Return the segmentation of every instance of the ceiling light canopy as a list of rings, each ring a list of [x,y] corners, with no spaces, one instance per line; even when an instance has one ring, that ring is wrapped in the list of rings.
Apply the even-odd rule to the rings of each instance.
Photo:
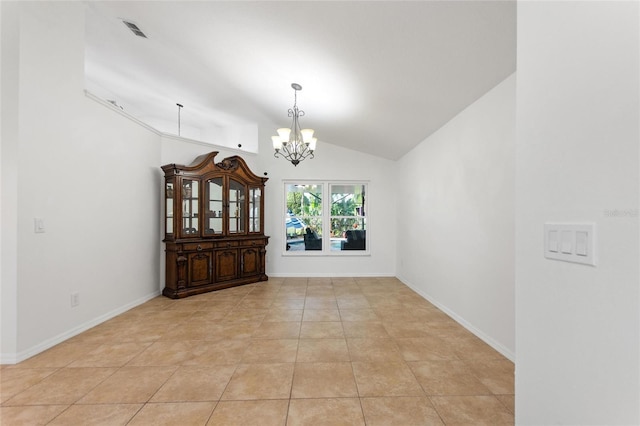
[[[313,135],[314,129],[301,129],[299,122],[299,117],[306,115],[303,110],[299,110],[297,106],[297,92],[303,88],[297,83],[292,83],[291,86],[294,90],[294,107],[288,110],[288,116],[293,118],[291,128],[281,128],[277,129],[278,136],[272,136],[273,146],[275,151],[274,155],[277,159],[281,155],[295,166],[308,157],[313,158],[317,140]]]

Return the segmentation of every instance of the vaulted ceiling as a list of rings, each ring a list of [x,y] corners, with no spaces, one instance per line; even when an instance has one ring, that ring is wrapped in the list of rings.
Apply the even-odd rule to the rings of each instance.
[[[172,1],[91,1],[86,3],[86,77],[89,87],[97,88],[135,116],[153,117],[157,122],[177,122],[177,102],[185,106],[181,111],[185,126],[220,127],[248,124],[290,126],[287,110],[293,105],[293,81],[304,87],[298,94],[298,106],[307,113],[301,120],[303,126],[315,128],[319,143],[326,142],[390,159],[398,159],[501,81],[516,70],[516,1],[509,1]],[[147,38],[136,36],[122,23],[123,19],[136,24]],[[260,146],[270,146],[270,141],[260,141]]]

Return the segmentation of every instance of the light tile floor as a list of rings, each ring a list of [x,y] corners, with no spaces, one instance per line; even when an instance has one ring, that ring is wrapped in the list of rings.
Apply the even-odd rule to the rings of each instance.
[[[175,300],[158,297],[19,364],[0,368],[0,424],[5,425],[314,425],[512,425],[514,421],[514,365],[395,278],[273,278],[268,281]]]

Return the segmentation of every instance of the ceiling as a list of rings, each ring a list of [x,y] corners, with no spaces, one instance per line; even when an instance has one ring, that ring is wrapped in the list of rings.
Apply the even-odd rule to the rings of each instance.
[[[303,88],[298,94],[298,107],[307,113],[301,120],[302,126],[316,129],[319,150],[324,142],[394,160],[405,154],[461,111],[516,70],[516,5],[515,1],[207,1],[190,2],[182,1],[86,1],[86,38],[85,67],[87,86],[115,101],[133,115],[167,123],[177,124],[177,102],[185,106],[180,112],[184,127],[219,128],[250,125],[287,127],[291,124],[286,111],[292,107],[294,94],[291,83],[299,83]],[[148,38],[137,37],[123,24],[122,19],[135,23]],[[268,137],[258,142],[263,148],[271,144]]]

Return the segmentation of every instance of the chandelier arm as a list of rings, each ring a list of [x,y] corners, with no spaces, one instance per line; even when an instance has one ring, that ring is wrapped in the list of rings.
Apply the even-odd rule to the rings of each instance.
[[[283,148],[284,149],[280,150],[285,152],[282,154],[288,161],[292,157],[293,153],[290,148],[291,143],[285,143],[287,144],[283,144]]]
[[[312,158],[314,158],[313,154],[314,153],[307,148],[303,151],[304,154],[302,158],[305,159],[309,157]]]

